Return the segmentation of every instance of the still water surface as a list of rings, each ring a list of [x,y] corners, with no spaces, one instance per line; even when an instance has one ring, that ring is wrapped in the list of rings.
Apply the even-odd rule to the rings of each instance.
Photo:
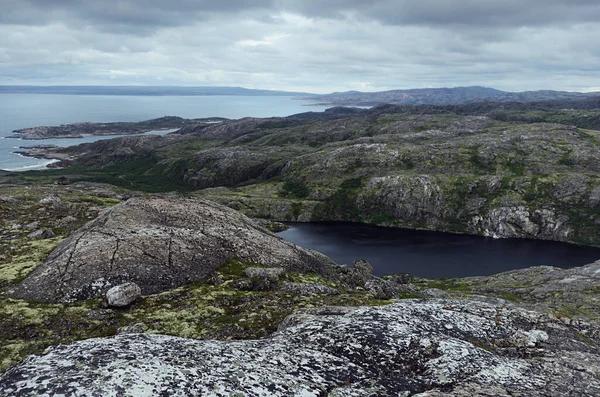
[[[277,234],[287,240],[306,248],[314,249],[327,255],[338,263],[351,265],[355,259],[366,259],[374,266],[376,274],[381,275],[397,273],[409,273],[425,277],[461,277],[481,275],[489,275],[505,271],[539,265],[550,265],[560,267],[570,267],[583,265],[600,259],[600,248],[580,246],[565,243],[535,240],[517,239],[496,239],[476,236],[380,227],[349,223],[309,223],[307,224],[292,224],[291,228]]]

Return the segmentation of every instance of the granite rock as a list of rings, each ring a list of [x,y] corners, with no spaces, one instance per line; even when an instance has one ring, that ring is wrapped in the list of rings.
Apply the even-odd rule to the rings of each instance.
[[[51,348],[42,356],[32,356],[0,376],[0,394],[8,397],[66,395],[115,396],[128,394],[142,396],[235,395],[258,396],[379,396],[386,395],[417,396],[516,396],[595,396],[600,394],[600,353],[597,346],[579,340],[577,329],[552,318],[511,305],[496,305],[480,302],[448,300],[406,300],[389,305],[376,307],[319,309],[293,316],[271,337],[259,340],[237,341],[194,340],[162,335],[126,334],[105,338],[91,339]]]
[[[17,298],[49,302],[71,302],[101,296],[111,287],[128,282],[136,282],[144,295],[161,292],[196,281],[203,281],[209,278],[217,268],[232,258],[301,273],[311,272],[326,276],[337,275],[335,264],[327,257],[314,251],[303,249],[276,236],[236,211],[207,200],[166,195],[149,197],[137,197],[102,211],[98,217],[81,228],[60,244],[49,256],[46,262],[39,266],[22,282],[9,291],[10,295]]]

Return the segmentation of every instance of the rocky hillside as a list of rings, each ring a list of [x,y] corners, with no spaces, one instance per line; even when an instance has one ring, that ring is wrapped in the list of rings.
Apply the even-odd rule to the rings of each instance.
[[[162,137],[131,137],[54,150],[56,157],[70,157],[58,164],[69,169],[28,175],[44,176],[65,174],[74,180],[92,180],[150,191],[182,190],[196,193],[232,207],[254,217],[299,221],[340,220],[502,237],[536,238],[600,245],[600,220],[597,215],[600,202],[600,131],[576,126],[598,126],[599,110],[560,110],[545,108],[534,114],[508,107],[503,110],[485,105],[478,109],[471,107],[449,112],[443,107],[406,107],[384,106],[366,110],[333,109],[323,113],[307,113],[286,118],[244,119],[185,127],[177,133]]]

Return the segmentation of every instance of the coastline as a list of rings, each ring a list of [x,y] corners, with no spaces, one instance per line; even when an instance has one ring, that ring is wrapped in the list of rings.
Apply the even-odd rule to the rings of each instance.
[[[47,169],[48,165],[61,161],[57,159],[46,159],[42,164],[38,164],[26,166],[16,167],[18,168],[1,169],[1,171],[14,172],[18,172],[36,170],[42,170]],[[38,157],[26,156],[20,153],[12,152],[20,157],[30,158],[34,158],[39,159]]]

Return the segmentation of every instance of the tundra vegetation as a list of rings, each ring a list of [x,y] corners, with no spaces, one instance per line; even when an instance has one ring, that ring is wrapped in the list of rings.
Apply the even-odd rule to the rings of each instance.
[[[224,120],[218,123],[194,122],[167,136],[134,136],[64,148],[48,148],[46,156],[61,158],[60,169],[0,174],[0,372],[32,353],[40,353],[50,345],[129,332],[157,333],[196,339],[255,339],[272,334],[285,317],[298,309],[326,306],[382,305],[409,298],[496,299],[539,311],[568,326],[578,324],[569,334],[597,353],[598,339],[598,263],[586,268],[568,270],[540,267],[477,278],[432,280],[398,276],[355,283],[350,273],[337,277],[332,273],[284,269],[274,277],[251,277],[255,269],[274,265],[243,260],[231,253],[208,276],[161,292],[146,294],[126,308],[108,308],[99,296],[67,303],[31,301],[16,298],[10,292],[22,284],[60,243],[75,235],[81,227],[131,197],[148,197],[157,193],[176,192],[220,203],[251,217],[275,221],[346,221],[502,237],[533,238],[600,246],[600,131],[599,110],[573,104],[574,111],[533,104],[493,106],[489,104],[461,105],[454,107],[382,106],[367,110],[332,109],[324,113],[309,113],[283,118]],[[503,347],[477,340],[478,347],[497,352]],[[53,183],[60,177],[69,184]]]

